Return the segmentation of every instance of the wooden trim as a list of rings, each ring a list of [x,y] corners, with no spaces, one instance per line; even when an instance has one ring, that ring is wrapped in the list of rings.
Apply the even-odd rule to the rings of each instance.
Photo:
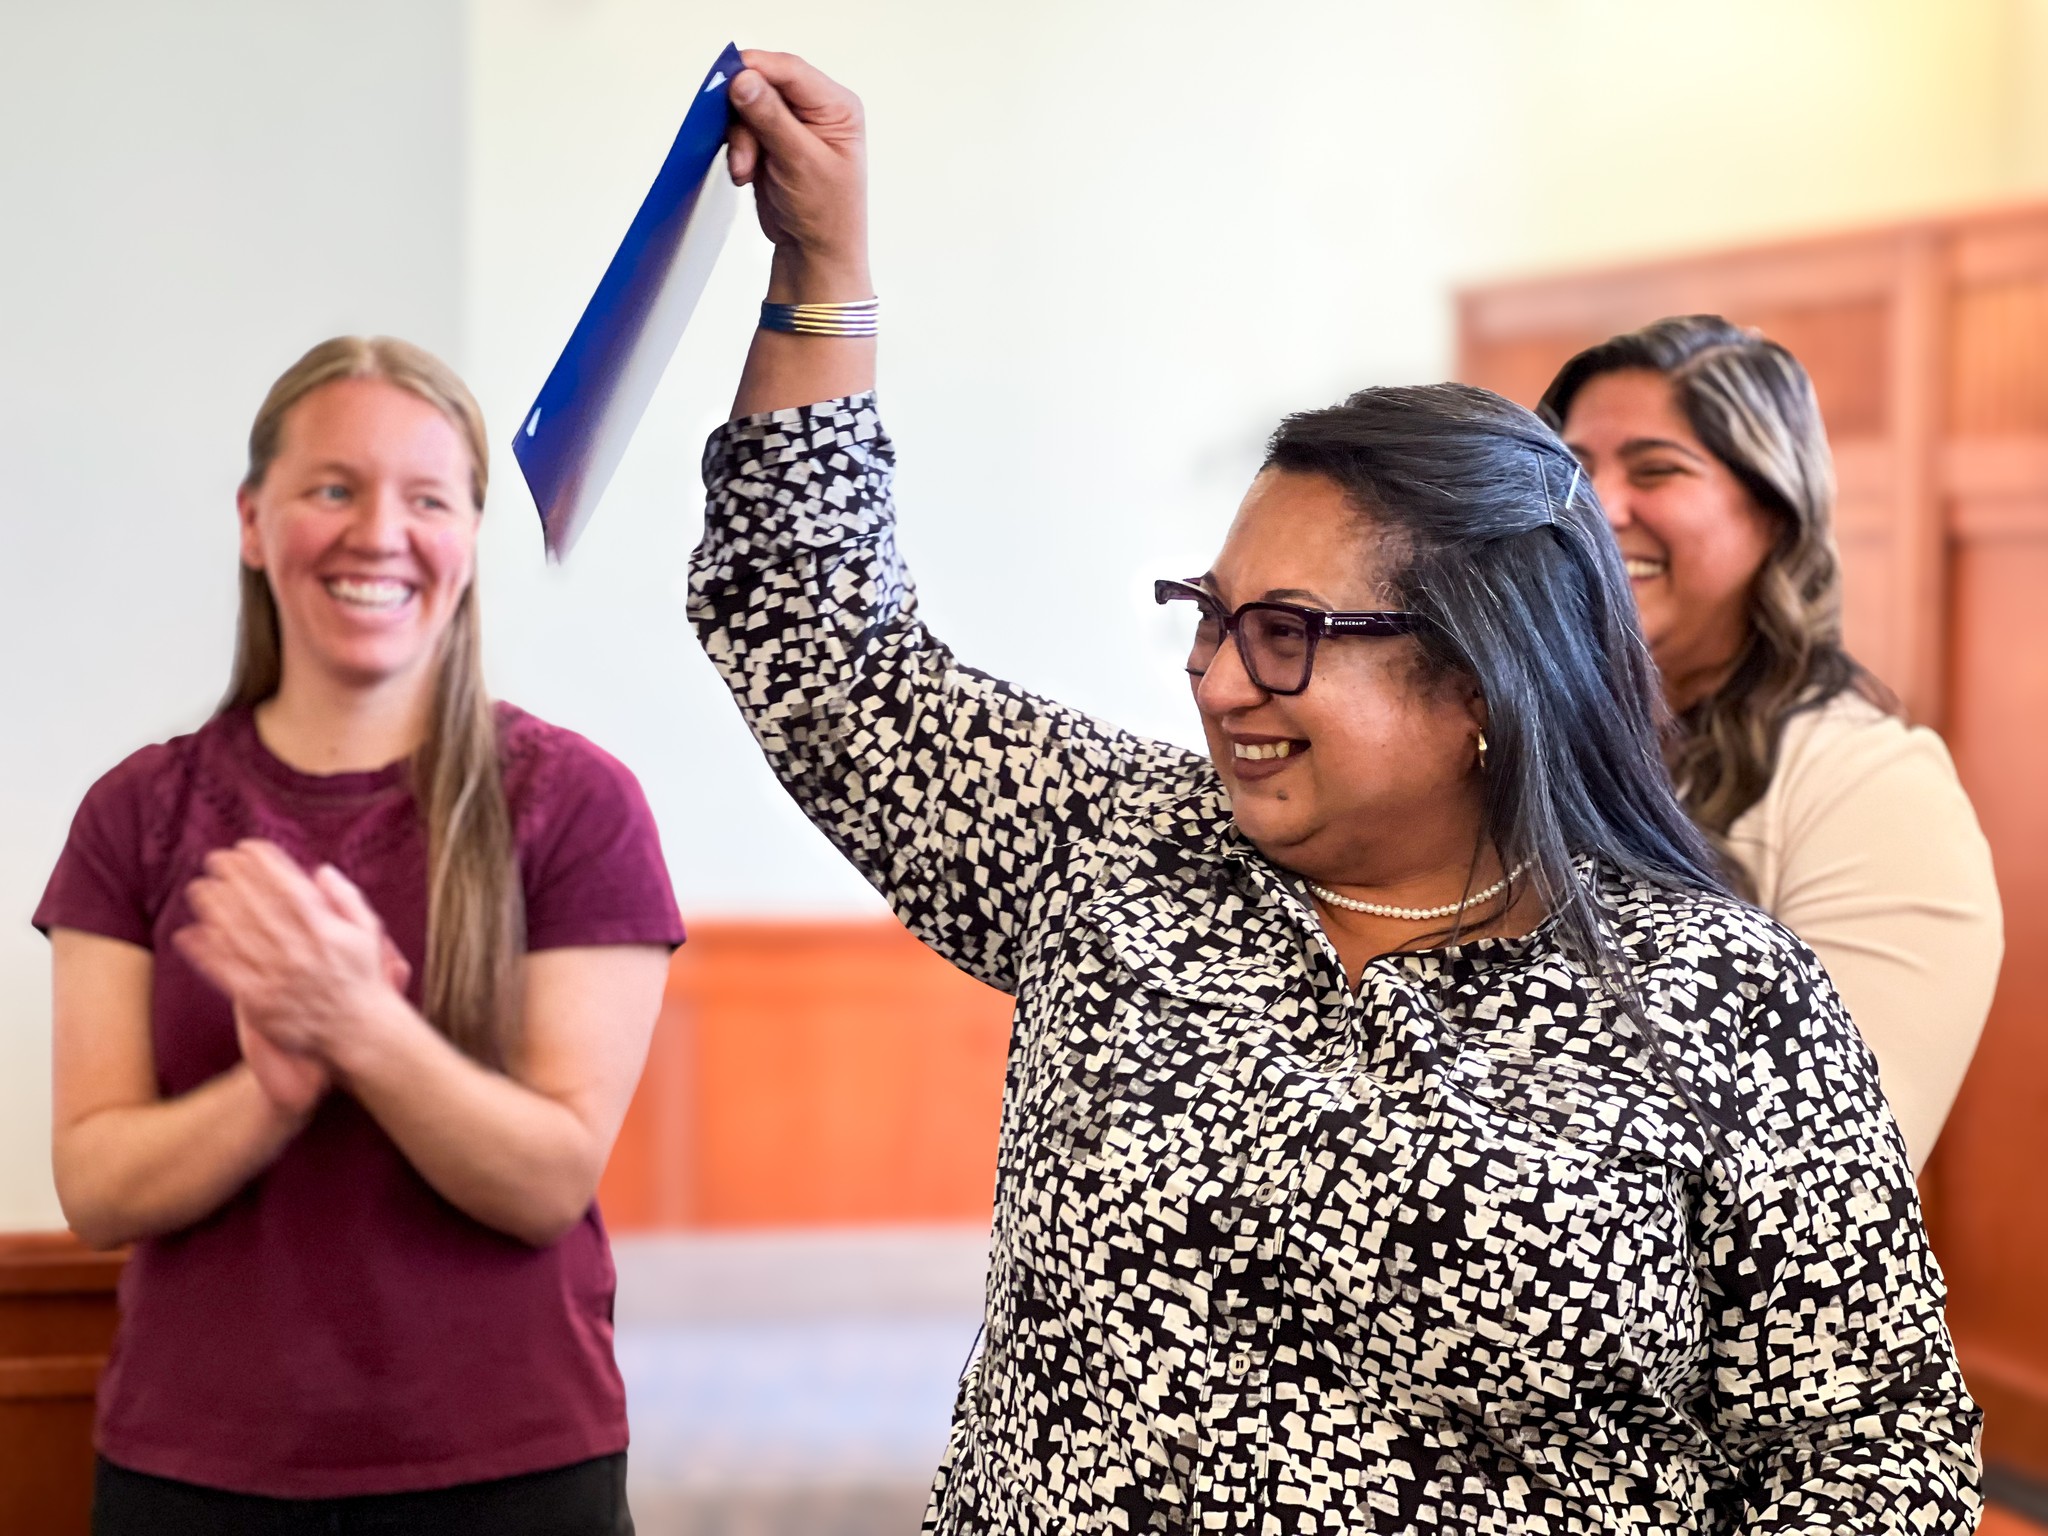
[[[95,1397],[117,1322],[117,1285],[126,1253],[92,1251],[69,1232],[0,1233],[0,1531],[53,1536],[84,1536],[89,1530],[93,1481]]]
[[[1948,520],[1951,537],[1959,543],[1994,541],[2031,542],[2048,540],[2048,496],[2031,498],[1956,502],[1950,509]]]
[[[1896,231],[1846,240],[1833,237],[1729,254],[1708,272],[1697,257],[1673,257],[1654,262],[1626,264],[1593,272],[1502,283],[1460,291],[1461,323],[1491,342],[1566,332],[1606,332],[1615,329],[1614,315],[1680,314],[1705,310],[1737,311],[1765,306],[1833,305],[1888,297],[1897,278],[1901,244]]]
[[[90,1249],[70,1232],[36,1232],[28,1233],[0,1233],[0,1296],[14,1295],[112,1292],[128,1256],[126,1248],[108,1251]]]
[[[2037,277],[2048,272],[2048,230],[2039,221],[2039,209],[2031,209],[2010,223],[1990,228],[1966,228],[1955,231],[1953,265],[1957,282],[1971,285]]]
[[[106,1362],[104,1355],[75,1355],[0,1360],[0,1401],[63,1399],[92,1399]]]
[[[1898,470],[1898,456],[1893,442],[1881,437],[1860,437],[1837,440],[1830,444],[1836,480],[1838,504],[1882,503],[1889,500],[1895,491]]]
[[[1975,1536],[2048,1536],[2048,1527],[2043,1527],[2000,1505],[1994,1503],[1986,1506]]]
[[[1946,263],[1934,232],[1922,229],[1901,237],[1892,320],[1890,427],[1897,465],[1898,537],[1895,547],[1898,638],[1895,651],[1898,690],[1914,721],[1939,728],[1944,716],[1944,641],[1947,633],[1948,553],[1940,502],[1938,424],[1944,420],[1941,393],[1946,372],[1944,341]]]
[[[2003,437],[1958,438],[1945,443],[1940,457],[1940,484],[1946,497],[1964,500],[2012,498],[2038,498],[2048,495],[2048,437],[2029,434]]]
[[[1491,340],[1573,326],[1570,317],[1603,314],[1619,304],[1595,299],[1566,300],[1566,289],[1592,290],[1605,297],[1659,291],[1654,280],[1662,279],[1662,292],[1711,294],[1707,308],[1740,308],[1734,297],[1756,285],[1762,298],[1780,304],[1814,298],[1834,302],[1879,296],[1884,290],[1853,266],[1836,268],[1837,286],[1816,287],[1812,278],[1831,260],[1853,252],[1867,257],[1891,245],[1903,228],[1924,231],[1955,248],[1958,276],[1967,281],[1995,280],[2040,270],[2032,261],[2040,246],[2032,227],[2048,217],[2048,202],[2034,196],[1952,207],[1911,221],[1854,222],[1829,232],[1784,235],[1700,250],[1648,252],[1603,263],[1519,276],[1480,277],[1455,291],[1462,339],[1477,332]],[[1775,281],[1779,270],[1789,274],[1787,284]],[[1660,313],[1688,312],[1675,304]]]

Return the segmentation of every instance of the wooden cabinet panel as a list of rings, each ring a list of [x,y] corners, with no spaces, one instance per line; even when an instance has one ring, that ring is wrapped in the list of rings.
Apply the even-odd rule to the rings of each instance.
[[[690,941],[677,955],[650,1062],[599,1194],[607,1220],[614,1228],[989,1221],[992,1211],[996,1150],[1011,1004],[1008,997],[967,978],[891,921],[755,922],[693,922]]]
[[[1953,298],[1953,346],[1949,361],[1948,430],[1955,435],[1976,436],[2048,432],[2048,278],[2035,274],[1959,286]]]
[[[1889,683],[1899,674],[1899,658],[1894,654],[1897,635],[1891,614],[1898,600],[1893,574],[1892,538],[1888,530],[1853,527],[1838,531],[1838,550],[1844,574],[1843,629],[1845,645],[1871,671]]]
[[[2039,1174],[2048,1150],[2048,1030],[2043,1029],[2041,1002],[2048,997],[2048,794],[2043,794],[2040,754],[2048,719],[2048,500],[1987,514],[1986,507],[1958,507],[1957,522],[1978,532],[1958,541],[1954,564],[1952,712],[1947,737],[1994,849],[2005,907],[2007,952],[1996,1005],[1938,1151],[1939,1246],[1951,1288],[1950,1322],[1972,1386],[1986,1402],[1989,1453],[2048,1474],[2048,1267],[2043,1264],[2043,1234],[2048,1232],[2048,1183]]]
[[[60,1536],[83,1536],[89,1529],[93,1457],[93,1395],[116,1324],[115,1292],[124,1255],[91,1253],[67,1233],[0,1234],[0,1532]]]
[[[1472,354],[1466,360],[1460,376],[1469,382],[1479,383],[1499,394],[1533,409],[1564,359],[1613,333],[1604,328],[1589,331],[1547,332],[1529,336],[1512,336],[1474,343]]]
[[[993,1207],[994,1158],[1010,1000],[962,976],[892,923],[862,931],[733,937],[714,953],[704,951],[693,997],[702,1134],[699,1154],[701,1219],[711,1225],[986,1219]]]
[[[1882,438],[1889,430],[1891,365],[1890,297],[1886,295],[1840,302],[1811,303],[1795,307],[1764,306],[1728,317],[1759,330],[1798,357],[1812,379],[1829,435],[1835,439]]]

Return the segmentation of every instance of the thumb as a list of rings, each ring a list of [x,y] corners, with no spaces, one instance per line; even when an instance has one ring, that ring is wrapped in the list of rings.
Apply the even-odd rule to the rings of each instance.
[[[728,91],[734,109],[758,141],[760,150],[770,159],[788,163],[809,152],[815,137],[792,112],[782,95],[759,71],[748,69],[735,77]]]
[[[396,992],[405,992],[412,976],[411,965],[387,932],[381,936],[381,955],[387,981]]]

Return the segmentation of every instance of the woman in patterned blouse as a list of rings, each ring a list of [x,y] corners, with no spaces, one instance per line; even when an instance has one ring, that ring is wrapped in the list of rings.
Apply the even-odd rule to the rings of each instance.
[[[943,1532],[1243,1532],[1969,1531],[1977,1509],[1976,1411],[1959,1379],[1903,1147],[1864,1049],[1812,954],[1768,918],[1725,897],[1658,764],[1648,667],[1620,562],[1572,457],[1531,414],[1463,386],[1369,391],[1283,423],[1209,573],[1159,586],[1191,619],[1190,677],[1210,756],[1132,737],[962,666],[923,627],[892,535],[891,452],[872,400],[873,341],[761,332],[731,422],[707,447],[708,526],[692,570],[692,616],[791,794],[930,945],[1015,998],[983,1352],[964,1376],[926,1527]],[[830,304],[869,297],[859,103],[795,58],[755,52],[734,84],[733,174],[752,183],[775,254],[771,300]]]

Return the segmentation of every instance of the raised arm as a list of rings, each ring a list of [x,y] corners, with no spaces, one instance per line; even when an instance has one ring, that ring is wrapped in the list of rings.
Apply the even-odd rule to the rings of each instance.
[[[1885,1106],[1871,1060],[1818,964],[1801,951],[1752,1011],[1752,1027],[1738,1047],[1743,1132],[1730,1138],[1730,1159],[1716,1167],[1702,1211],[1703,1288],[1712,1321],[1713,1436],[1743,1473],[1741,1532],[1848,1531],[1920,1536],[1973,1531],[1980,1506],[1976,1436],[1980,1415],[1966,1392],[1943,1319],[1944,1287],[1928,1244],[1903,1143]]]
[[[891,495],[893,453],[867,388],[873,377],[873,341],[777,334],[758,332],[736,406],[744,414],[714,436],[706,452],[707,522],[691,571],[691,616],[773,767],[802,807],[922,938],[970,972],[1006,991],[1016,988],[1017,937],[1035,907],[1039,875],[1056,852],[1086,861],[1113,817],[1214,784],[1204,759],[1115,730],[963,666],[924,629],[895,541]],[[772,298],[821,302],[868,295],[859,103],[848,93],[788,56],[751,53],[733,92],[743,123],[733,142],[734,174],[755,182],[763,226],[777,248]]]
[[[753,185],[760,223],[775,249],[767,298],[776,303],[844,303],[873,297],[866,228],[866,161],[862,109],[858,97],[793,55],[751,50],[742,53],[748,68],[733,80],[729,95],[739,120],[731,129],[728,162],[735,183]],[[875,386],[875,339],[798,335],[760,329],[755,334],[732,412],[735,419],[862,393]]]

